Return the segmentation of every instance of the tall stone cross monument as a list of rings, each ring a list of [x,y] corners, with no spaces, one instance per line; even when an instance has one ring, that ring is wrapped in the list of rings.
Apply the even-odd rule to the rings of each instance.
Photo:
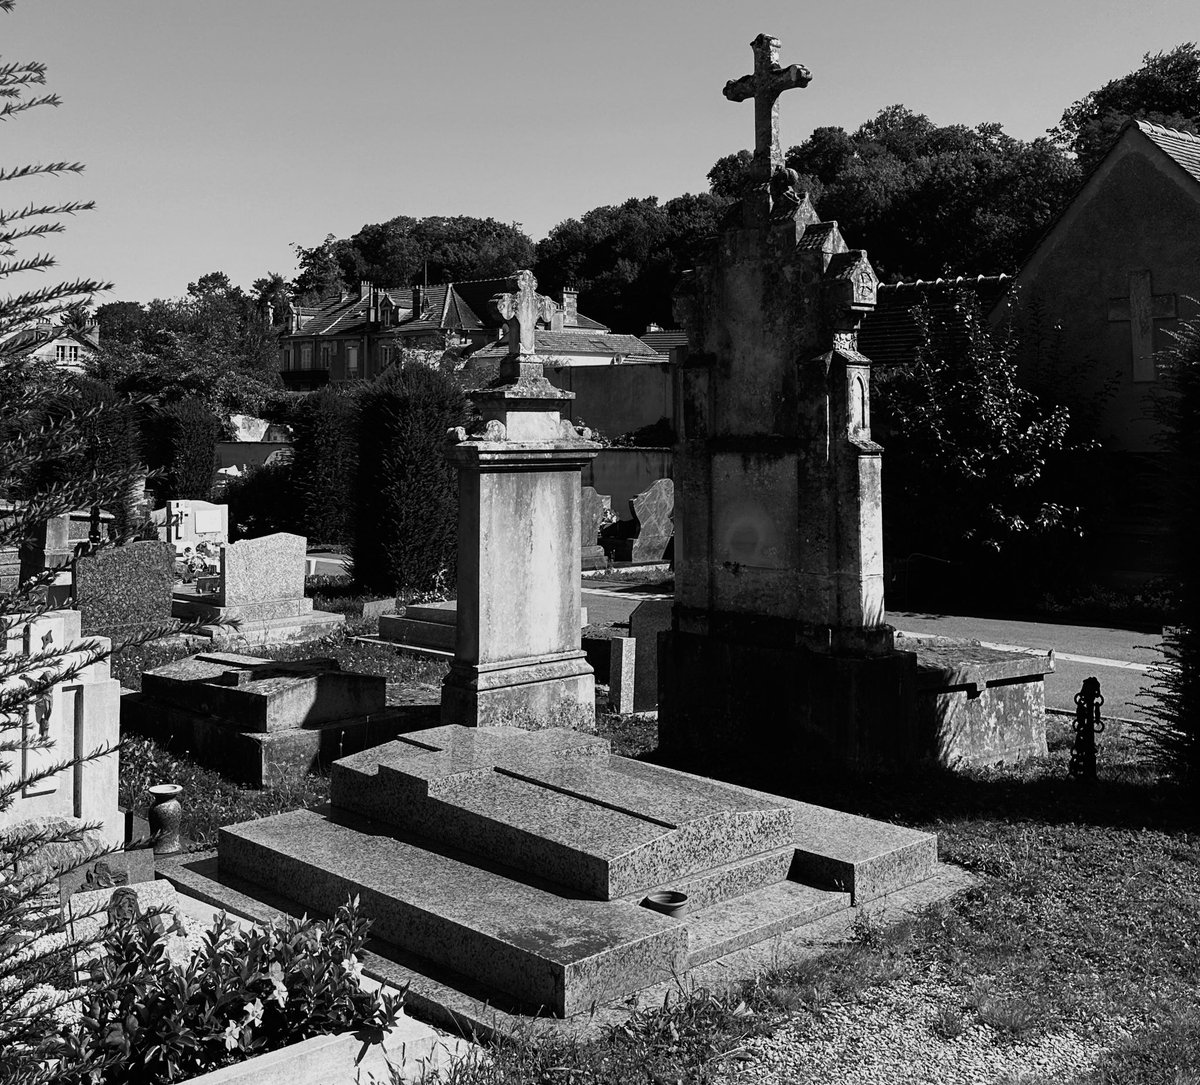
[[[740,102],[753,97],[755,105],[755,148],[752,171],[754,178],[765,183],[783,163],[779,134],[779,114],[778,97],[785,90],[795,87],[804,88],[811,82],[811,73],[804,67],[795,63],[785,68],[779,65],[780,43],[776,38],[761,33],[751,44],[754,55],[754,72],[726,83],[723,93],[730,101]]]
[[[454,658],[442,692],[442,722],[479,726],[557,726],[594,727],[594,675],[580,646],[581,470],[596,454],[599,447],[579,435],[569,420],[561,417],[561,405],[574,396],[549,384],[535,353],[535,325],[553,316],[553,301],[536,293],[536,280],[529,270],[515,272],[510,291],[492,298],[493,309],[507,322],[508,352],[493,383],[470,394],[482,417],[472,433],[452,429],[446,455],[458,469],[459,487],[457,632]]]
[[[676,297],[677,314],[688,331],[689,350],[676,375],[676,588],[672,627],[660,642],[660,744],[680,756],[727,759],[741,754],[858,764],[889,759],[893,743],[908,741],[904,692],[915,677],[913,656],[894,651],[892,630],[884,622],[880,487],[881,449],[870,437],[869,361],[856,350],[856,331],[862,316],[874,306],[877,280],[864,251],[848,249],[836,222],[823,222],[782,161],[778,131],[778,98],[784,89],[808,85],[810,74],[800,66],[780,67],[778,40],[762,34],[753,43],[755,72],[725,86],[727,99],[755,101],[756,149],[751,188],[728,213],[707,263],[684,280]]]

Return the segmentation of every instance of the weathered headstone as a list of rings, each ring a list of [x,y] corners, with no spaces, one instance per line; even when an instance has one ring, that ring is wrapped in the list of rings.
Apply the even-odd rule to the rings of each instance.
[[[635,643],[634,698],[633,712],[649,712],[657,710],[659,697],[659,633],[669,631],[672,625],[672,604],[670,600],[647,600],[639,604],[630,616],[630,634]]]
[[[673,520],[674,510],[674,482],[670,479],[660,479],[630,501],[630,506],[637,524],[638,534],[632,543],[631,558],[632,562],[652,562],[664,560],[670,546],[674,530]]]
[[[194,551],[200,543],[217,546],[228,542],[228,506],[197,500],[176,500],[167,502],[164,508],[151,512],[151,520],[156,526],[161,540],[171,542],[180,556],[189,548]]]
[[[224,545],[220,549],[218,575],[200,579],[199,590],[174,592],[173,615],[195,622],[237,621],[242,624],[238,630],[213,626],[205,631],[213,637],[238,635],[249,640],[266,640],[273,636],[288,637],[342,624],[345,617],[314,610],[311,599],[304,597],[306,538],[285,532]]]
[[[585,570],[603,568],[607,565],[603,548],[598,543],[599,532],[604,520],[605,510],[611,506],[611,497],[598,494],[594,487],[584,485],[581,490],[581,567]]]
[[[536,278],[525,269],[514,275],[511,292],[492,298],[493,309],[507,322],[508,355],[499,363],[499,379],[471,394],[482,416],[476,433],[459,428],[450,432],[446,455],[459,472],[459,513],[455,655],[443,686],[443,721],[481,726],[506,725],[533,728],[564,724],[588,728],[594,727],[594,674],[580,645],[580,473],[599,450],[560,415],[562,404],[573,396],[550,385],[532,346],[536,323],[553,315],[554,303],[536,293]]]
[[[385,677],[342,671],[336,661],[324,658],[285,662],[231,653],[205,652],[143,673],[141,693],[122,698],[122,727],[148,735],[173,748],[187,749],[195,759],[253,787],[275,786],[315,770],[348,753],[389,740],[403,730],[436,722],[437,706],[388,708]]]
[[[84,757],[99,747],[115,747],[120,738],[120,683],[111,678],[107,659],[92,663],[55,685],[32,706],[20,722],[23,747],[13,756],[15,770],[24,776],[69,759]],[[118,755],[114,754],[75,764],[19,790],[8,807],[0,811],[0,827],[31,818],[64,817],[99,823],[103,839],[115,844],[124,842],[125,819],[118,809]],[[66,674],[90,657],[86,653],[89,646],[107,647],[103,638],[90,638],[82,644],[80,611],[59,609],[27,619],[16,616],[6,616],[0,660],[30,676]],[[20,672],[11,670],[8,678],[0,680],[0,689],[23,682]],[[42,653],[60,651],[67,653],[40,665],[35,658]],[[54,743],[51,748],[23,744],[42,740]]]
[[[138,541],[116,546],[106,547],[94,553],[81,553],[74,560],[72,566],[72,589],[76,606],[81,614],[82,630],[85,635],[96,633],[116,637],[170,624],[172,619],[172,592],[175,581],[174,568],[175,551],[171,544],[158,541]]]

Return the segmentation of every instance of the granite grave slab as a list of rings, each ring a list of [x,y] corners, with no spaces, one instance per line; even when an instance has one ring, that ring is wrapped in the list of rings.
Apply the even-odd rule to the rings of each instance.
[[[358,892],[379,936],[408,959],[415,955],[483,997],[558,1016],[577,1014],[597,1003],[614,1002],[687,970],[932,875],[936,862],[936,838],[612,755],[606,740],[570,729],[473,728],[451,725],[408,734],[384,746],[342,759],[331,768],[331,805],[222,829],[218,861],[220,876],[319,912],[330,912],[349,894]],[[687,893],[690,907],[682,916],[666,916],[645,906],[649,894],[668,889]]]

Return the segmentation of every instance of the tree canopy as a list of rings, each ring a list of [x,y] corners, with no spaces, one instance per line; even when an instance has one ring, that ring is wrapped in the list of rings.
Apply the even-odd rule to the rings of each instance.
[[[1141,119],[1190,132],[1200,132],[1200,50],[1195,42],[1185,42],[1166,52],[1144,54],[1142,66],[1127,75],[1111,80],[1065,109],[1059,124],[1051,133],[1059,145],[1076,153],[1081,169],[1087,170],[1096,164],[1109,148],[1121,127],[1130,118]]]
[[[222,416],[238,411],[257,413],[278,390],[276,330],[267,323],[265,308],[241,288],[232,284],[226,274],[217,270],[189,284],[186,298],[156,299],[144,307],[134,302],[115,302],[100,306],[96,311],[101,337],[98,355],[90,364],[93,374],[122,391],[153,396],[168,404],[196,396]]]
[[[805,142],[788,150],[785,164],[797,171],[824,219],[838,219],[849,244],[865,249],[884,280],[1011,271],[1078,185],[1079,169],[1063,149],[1042,138],[1027,142],[1006,135],[999,124],[938,126],[926,116],[895,104],[850,133],[838,127],[818,127]],[[746,182],[750,155],[744,151],[720,159],[708,175],[715,194],[737,195]]]
[[[538,246],[535,268],[541,291],[552,293],[571,285],[586,296],[586,313],[618,331],[638,334],[651,322],[672,325],[671,295],[680,273],[701,258],[707,241],[716,233],[719,217],[729,200],[709,194],[686,194],[662,203],[655,197],[629,199],[619,206],[602,206],[556,225]]]
[[[467,216],[413,218],[401,215],[382,223],[366,224],[350,238],[338,239],[329,234],[322,243],[311,248],[295,245],[300,271],[293,285],[295,293],[310,303],[343,287],[353,288],[365,280],[384,286],[405,286],[424,278],[435,283],[502,276],[534,262],[534,244],[518,225]]]

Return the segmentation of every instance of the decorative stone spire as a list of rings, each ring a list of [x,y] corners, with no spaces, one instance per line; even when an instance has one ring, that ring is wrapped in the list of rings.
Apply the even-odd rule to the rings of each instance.
[[[780,145],[778,119],[778,97],[783,91],[796,87],[804,88],[811,82],[811,72],[797,63],[782,69],[779,63],[780,41],[774,37],[760,33],[751,44],[755,60],[754,73],[726,82],[723,93],[728,100],[740,102],[753,97],[755,104],[755,146],[752,174],[760,183],[768,183],[777,168],[783,167],[783,157]]]

